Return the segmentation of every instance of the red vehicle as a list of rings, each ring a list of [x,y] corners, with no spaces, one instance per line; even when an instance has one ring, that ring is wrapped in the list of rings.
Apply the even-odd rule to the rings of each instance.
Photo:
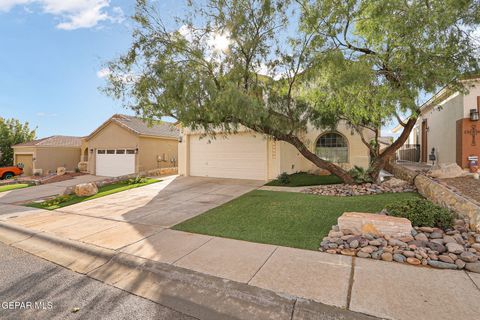
[[[21,175],[23,172],[23,168],[22,168],[18,166],[10,166],[8,167],[0,167],[0,179],[10,179],[14,177],[14,176]]]

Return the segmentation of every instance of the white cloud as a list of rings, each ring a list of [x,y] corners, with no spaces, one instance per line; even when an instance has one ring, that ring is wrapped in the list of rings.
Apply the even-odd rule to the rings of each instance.
[[[100,69],[97,73],[97,77],[103,79],[101,78],[105,78],[108,77],[111,73],[111,71],[107,68],[104,68]]]
[[[120,7],[110,7],[110,0],[0,0],[0,11],[7,12],[17,5],[39,5],[44,13],[50,14],[60,19],[60,21],[56,26],[58,29],[71,30],[82,28],[89,28],[97,26],[99,23],[107,21],[113,23],[121,23],[124,19],[124,13]]]
[[[42,112],[38,112],[35,114],[39,117],[55,117],[59,114],[55,113],[50,113]]]

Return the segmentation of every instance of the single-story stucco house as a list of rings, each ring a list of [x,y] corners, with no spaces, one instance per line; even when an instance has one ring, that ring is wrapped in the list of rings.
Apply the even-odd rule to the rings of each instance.
[[[187,176],[195,176],[246,179],[265,180],[275,179],[278,175],[284,172],[291,173],[302,171],[317,173],[321,171],[308,160],[304,158],[296,148],[286,142],[278,141],[246,129],[241,129],[238,133],[225,135],[221,133],[215,135],[215,137],[203,135],[184,128],[179,146],[179,174]],[[310,129],[302,139],[308,148],[324,159],[334,162],[346,169],[351,169],[354,165],[367,168],[369,164],[369,150],[362,142],[360,137],[344,124],[340,124],[334,131],[326,130]],[[371,139],[366,133],[366,138]]]
[[[70,172],[77,168],[82,171],[101,176],[118,176],[142,172],[167,167],[177,167],[178,151],[179,129],[172,123],[157,121],[148,124],[140,118],[126,115],[115,114],[101,125],[89,135],[85,137],[77,137],[55,136],[37,140],[13,146],[15,164],[22,163],[25,168],[25,174],[29,175],[35,172],[44,173],[55,172],[58,167],[64,167]]]
[[[469,164],[469,157],[475,156],[480,158],[480,124],[479,120],[480,104],[480,77],[468,79],[462,81],[469,93],[464,93],[452,90],[447,87],[441,90],[420,107],[420,115],[404,146],[397,153],[397,159],[427,163],[431,163],[429,155],[433,154],[437,164],[456,163],[463,168],[467,168]],[[399,125],[391,131],[395,133],[400,133],[404,127]]]
[[[116,114],[106,121],[82,141],[81,150],[81,162],[80,166],[85,165],[88,173],[104,176],[118,176],[167,167],[177,167],[178,151],[179,129],[172,123],[157,121],[149,124],[138,117]]]
[[[50,172],[56,172],[58,167],[64,167],[71,172],[77,167],[80,157],[80,147],[82,143],[82,137],[66,136],[51,136],[41,139],[39,139],[13,146],[14,154],[14,165],[21,164],[24,166],[24,175],[31,175],[36,172],[40,174],[46,174]]]

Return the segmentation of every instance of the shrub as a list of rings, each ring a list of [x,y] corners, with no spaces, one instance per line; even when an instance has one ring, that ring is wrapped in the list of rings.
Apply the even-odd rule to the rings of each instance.
[[[288,174],[285,172],[281,173],[277,178],[277,179],[281,184],[285,184],[285,185],[289,183],[290,183],[290,179]]]
[[[411,199],[387,205],[386,208],[389,216],[402,217],[409,219],[412,223],[413,226],[423,226],[445,228],[451,227],[453,220],[453,213],[447,209],[434,204],[428,200],[419,198],[420,199]]]
[[[70,195],[62,195],[49,200],[43,202],[42,205],[44,207],[49,207],[56,206],[67,201],[71,199],[72,196]]]
[[[136,184],[144,183],[148,180],[145,177],[137,176],[134,178],[130,178],[132,179],[127,180],[127,184],[131,185]]]
[[[80,168],[76,167],[75,170],[76,173],[80,173]]]
[[[372,182],[372,180],[369,174],[370,174],[369,170],[367,170],[363,168],[358,166],[354,166],[348,173],[353,178],[355,182],[360,184],[363,183],[367,183]]]

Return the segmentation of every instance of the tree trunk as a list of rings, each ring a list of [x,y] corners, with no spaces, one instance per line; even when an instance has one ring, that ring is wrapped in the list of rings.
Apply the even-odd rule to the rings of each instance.
[[[396,152],[406,141],[408,137],[415,125],[417,118],[411,118],[407,122],[400,136],[377,157],[377,158],[373,160],[370,169],[370,175],[373,181],[377,181],[379,177],[380,172],[385,166],[390,159],[394,156]]]
[[[330,162],[324,160],[320,158],[314,153],[312,153],[298,137],[290,135],[286,135],[281,137],[277,137],[278,139],[289,143],[295,147],[304,157],[310,161],[319,168],[327,170],[331,173],[337,176],[342,179],[344,183],[349,184],[355,184],[354,180],[347,171],[336,165]]]

